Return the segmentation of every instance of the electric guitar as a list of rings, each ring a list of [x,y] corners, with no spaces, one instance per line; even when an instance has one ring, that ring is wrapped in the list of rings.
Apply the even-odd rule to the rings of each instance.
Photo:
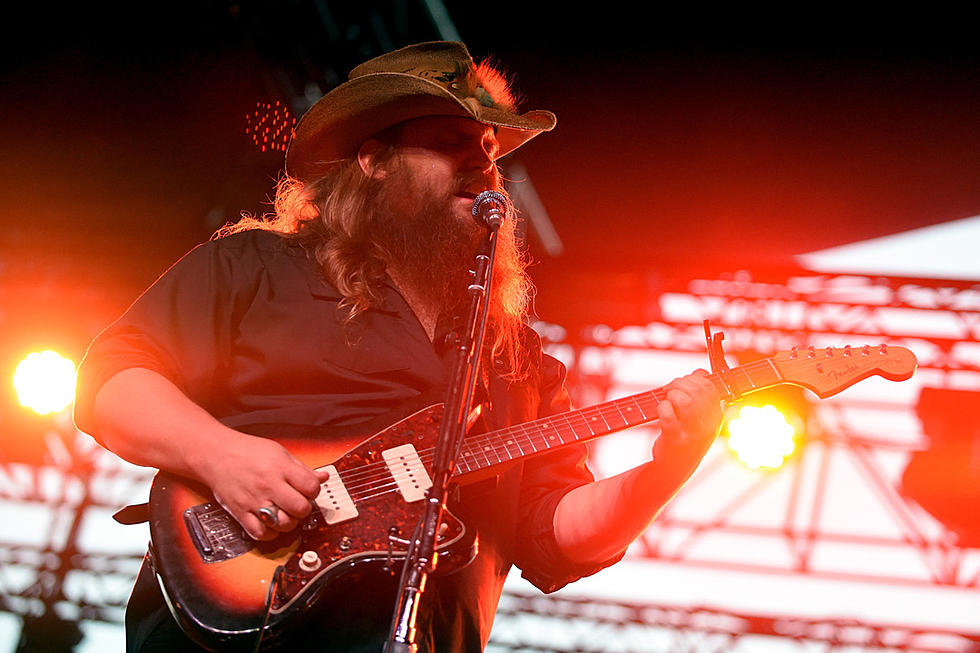
[[[408,540],[421,516],[443,406],[436,403],[391,423],[350,433],[315,428],[299,437],[282,434],[272,436],[307,465],[330,472],[309,518],[300,527],[267,543],[251,540],[204,486],[165,472],[157,473],[150,491],[150,527],[153,565],[174,616],[188,635],[206,647],[224,650],[251,649],[261,634],[262,641],[275,640],[315,604],[351,601],[346,591],[360,574],[394,570],[404,558]],[[462,483],[493,474],[508,463],[655,420],[666,390],[657,389],[489,432],[465,436],[452,481]],[[826,398],[874,374],[896,382],[912,377],[917,363],[914,354],[906,348],[882,345],[854,348],[790,351],[710,375],[721,397],[731,398],[780,384],[795,384]],[[473,554],[474,535],[447,509],[438,542],[439,571],[467,564]]]

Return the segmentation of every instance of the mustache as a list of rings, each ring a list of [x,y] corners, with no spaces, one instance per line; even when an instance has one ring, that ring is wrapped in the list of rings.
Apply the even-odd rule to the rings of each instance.
[[[483,173],[461,176],[455,187],[454,192],[455,195],[464,195],[474,198],[481,192],[488,190],[492,190],[502,192],[503,189],[500,187],[499,178],[495,175]]]

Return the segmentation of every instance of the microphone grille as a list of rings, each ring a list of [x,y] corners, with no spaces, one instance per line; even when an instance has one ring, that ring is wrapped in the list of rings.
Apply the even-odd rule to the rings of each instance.
[[[472,210],[472,215],[478,219],[483,212],[494,207],[492,206],[496,204],[498,209],[508,214],[510,205],[508,199],[502,193],[491,190],[485,190],[478,194],[474,200]]]

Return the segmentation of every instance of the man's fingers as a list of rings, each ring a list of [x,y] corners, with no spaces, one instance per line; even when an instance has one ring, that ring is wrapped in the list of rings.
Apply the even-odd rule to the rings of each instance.
[[[288,513],[289,516],[301,519],[309,515],[312,509],[311,500],[299,492],[289,485],[285,485],[273,498],[270,503],[279,507],[281,512]],[[280,524],[283,521],[280,514]]]
[[[298,527],[300,520],[287,513],[280,507],[277,514],[277,523],[270,525],[270,528],[278,532],[288,532]]]
[[[675,409],[669,398],[661,402],[658,406],[658,418],[660,422],[661,429],[664,434],[675,437],[680,437],[682,429]]]
[[[261,541],[273,539],[276,533],[264,525],[260,520],[257,515],[250,512],[245,512],[238,520],[246,532],[252,539]]]
[[[297,465],[290,467],[286,472],[286,479],[289,484],[309,500],[315,499],[318,495],[320,491],[320,484],[326,480],[327,471],[325,471],[321,474],[310,469],[298,462]]]

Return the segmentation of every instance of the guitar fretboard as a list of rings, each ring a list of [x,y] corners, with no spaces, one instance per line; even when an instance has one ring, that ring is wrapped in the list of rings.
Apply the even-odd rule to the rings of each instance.
[[[608,401],[583,409],[570,411],[493,431],[465,437],[457,462],[455,474],[464,474],[532,455],[562,446],[585,441],[631,427],[651,422],[658,418],[658,405],[668,397],[666,387]],[[736,397],[749,392],[779,384],[783,381],[782,376],[769,358],[726,370],[724,377],[714,373],[708,377],[715,385],[722,399],[730,394]]]

